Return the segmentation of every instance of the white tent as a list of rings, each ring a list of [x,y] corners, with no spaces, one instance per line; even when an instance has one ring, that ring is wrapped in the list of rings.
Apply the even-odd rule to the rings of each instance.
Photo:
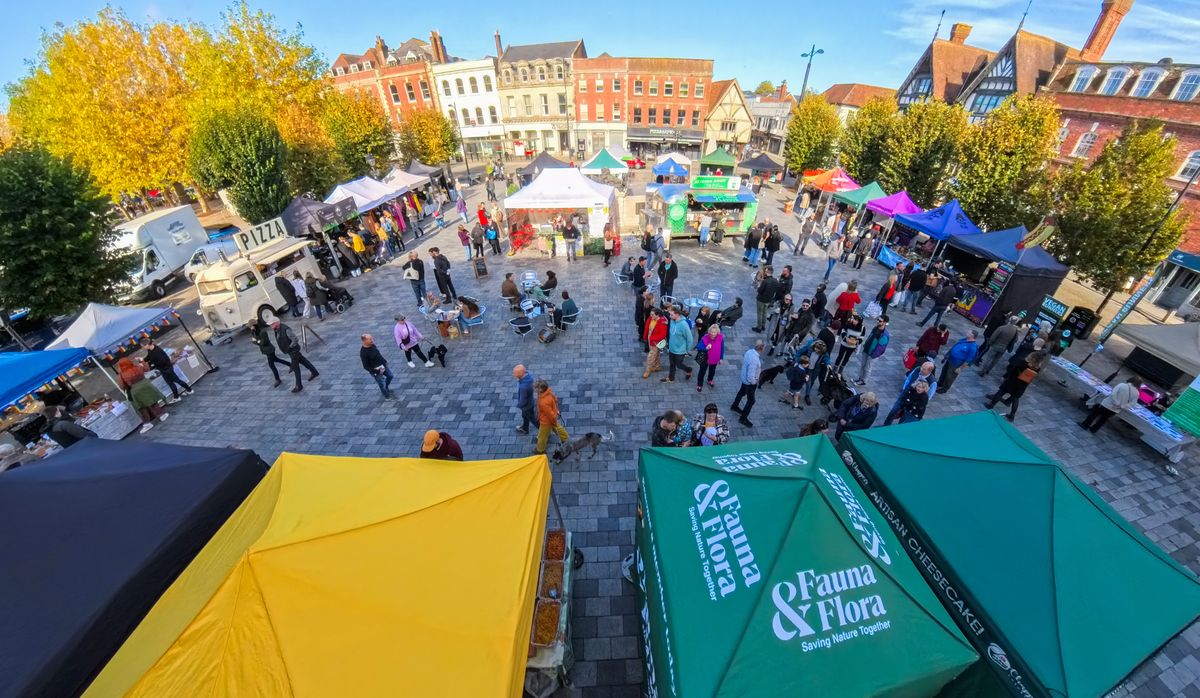
[[[679,164],[690,168],[691,160],[682,154],[676,151],[674,151],[658,156],[655,161],[655,165],[661,163],[668,159],[672,159]]]
[[[384,178],[382,183],[401,188],[400,193],[404,193],[415,187],[423,186],[430,183],[429,175],[418,175],[407,172],[395,166]]]
[[[142,332],[174,312],[169,308],[150,308],[120,307],[90,302],[83,312],[61,335],[48,345],[45,349],[86,348],[95,355],[103,355],[132,339],[139,339]]]
[[[336,186],[330,195],[326,197],[325,202],[331,204],[346,198],[353,199],[359,213],[364,213],[404,193],[406,188],[384,183],[369,177],[362,177]]]
[[[612,155],[618,159],[623,159],[627,157],[631,157],[631,153],[621,145],[617,143],[613,143],[606,148]]]
[[[604,225],[611,219],[615,200],[613,187],[593,181],[574,168],[550,168],[542,171],[531,183],[504,200],[504,209],[586,209],[588,213],[588,235],[601,236]]]

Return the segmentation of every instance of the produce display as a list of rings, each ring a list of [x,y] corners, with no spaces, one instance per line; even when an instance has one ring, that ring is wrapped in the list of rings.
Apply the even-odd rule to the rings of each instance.
[[[547,560],[561,560],[565,559],[566,549],[566,535],[564,530],[558,529],[548,531],[546,541],[546,547],[544,557]]]
[[[539,600],[536,608],[534,623],[533,644],[540,646],[550,646],[557,639],[561,609],[560,601]]]
[[[540,590],[540,596],[544,598],[553,599],[561,599],[563,588],[563,563],[547,561],[544,564],[542,571],[542,580]]]

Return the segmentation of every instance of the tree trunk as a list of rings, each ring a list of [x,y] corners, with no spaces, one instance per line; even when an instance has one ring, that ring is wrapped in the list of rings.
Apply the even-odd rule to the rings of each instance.
[[[1115,290],[1109,291],[1100,304],[1094,311],[1098,317],[1102,312],[1105,307],[1111,300],[1115,294]]]

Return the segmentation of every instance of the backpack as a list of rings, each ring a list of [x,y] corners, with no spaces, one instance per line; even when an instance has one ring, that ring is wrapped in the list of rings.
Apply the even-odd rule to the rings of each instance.
[[[558,335],[550,328],[544,328],[538,332],[538,339],[540,343],[547,344],[554,342]]]

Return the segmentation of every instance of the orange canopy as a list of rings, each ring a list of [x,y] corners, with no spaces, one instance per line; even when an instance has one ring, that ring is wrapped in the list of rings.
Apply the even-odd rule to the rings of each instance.
[[[807,184],[825,192],[834,193],[849,191],[859,189],[860,185],[856,182],[840,167],[836,167],[830,170],[826,170],[810,179],[806,177]]]

